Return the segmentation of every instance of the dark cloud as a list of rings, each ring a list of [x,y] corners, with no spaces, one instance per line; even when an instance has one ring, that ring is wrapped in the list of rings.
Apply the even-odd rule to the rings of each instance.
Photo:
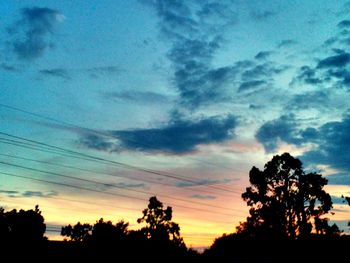
[[[263,21],[268,19],[276,15],[277,15],[277,13],[272,11],[267,10],[263,11],[257,10],[255,10],[250,12],[250,16],[254,19],[258,21]]]
[[[311,67],[306,65],[301,67],[296,77],[291,81],[290,85],[298,84],[302,83],[312,85],[320,85],[329,84],[335,87],[340,87],[338,88],[346,87],[350,87],[350,72],[348,71],[346,66],[350,63],[350,54],[341,49],[333,49],[333,52],[335,52],[335,55],[328,56],[320,60],[315,67]]]
[[[297,123],[295,119],[294,115],[284,115],[279,118],[271,121],[269,121],[262,125],[258,130],[255,137],[261,143],[262,143],[266,152],[272,152],[276,150],[278,146],[279,141],[283,141],[292,144],[300,145],[302,143],[302,139],[298,129]]]
[[[160,20],[159,26],[163,36],[170,44],[170,48],[168,54],[168,58],[172,62],[174,70],[173,84],[180,96],[179,104],[186,107],[193,108],[227,99],[224,86],[234,77],[235,71],[231,66],[219,68],[215,68],[211,66],[212,59],[215,53],[220,47],[223,41],[223,36],[226,26],[236,22],[237,14],[232,10],[230,1],[221,1],[217,2],[199,1],[190,2],[184,1],[174,1],[154,0],[146,3],[154,8]]]
[[[57,192],[53,191],[48,192],[44,193],[46,192],[36,191],[26,191],[22,193],[22,196],[25,197],[48,197],[57,196],[58,194]]]
[[[108,99],[114,99],[127,102],[150,103],[152,104],[157,103],[169,103],[170,101],[169,97],[159,93],[148,91],[143,92],[141,91],[122,91],[120,92],[105,92],[104,91],[103,96]]]
[[[350,54],[345,52],[343,53],[332,56],[326,57],[328,58],[323,59],[318,63],[317,68],[330,68],[335,67],[337,68],[346,66],[350,61]]]
[[[64,17],[59,11],[48,8],[34,7],[30,8],[25,8],[21,9],[21,19],[8,29],[11,39],[8,43],[9,43],[12,49],[19,59],[28,60],[35,59],[42,56],[46,50],[54,45],[50,38],[53,34],[58,23],[62,21]]]
[[[267,82],[263,80],[255,80],[251,81],[248,81],[241,83],[239,87],[238,92],[242,92],[244,91],[256,89],[261,87],[266,86]]]
[[[43,76],[54,77],[61,78],[67,80],[71,79],[71,77],[68,71],[68,70],[61,68],[55,68],[53,69],[47,69],[39,70],[39,74]]]
[[[292,39],[286,39],[288,40],[283,40],[278,44],[278,48],[290,47],[296,45],[297,43],[298,42]]]
[[[316,75],[317,70],[315,69],[313,69],[308,66],[302,66],[299,71],[298,75],[292,80],[291,84],[300,83],[304,83],[312,85],[319,84],[323,83],[323,79],[322,79]]]
[[[350,20],[344,20],[340,22],[339,22],[337,26],[338,26],[338,27],[343,29],[344,28],[349,28],[350,26]]]
[[[262,51],[258,53],[257,53],[254,58],[258,60],[264,60],[270,57],[273,53],[272,51]]]
[[[314,130],[312,137],[306,137],[305,140],[318,144],[316,148],[303,154],[302,158],[310,163],[317,164],[322,164],[329,165],[334,168],[344,171],[349,172],[350,170],[350,149],[348,146],[350,143],[350,115],[347,115],[340,121],[329,122]]]
[[[216,196],[209,195],[195,194],[189,197],[192,197],[190,198],[205,200],[211,200],[216,199]]]
[[[234,138],[234,130],[237,124],[236,118],[231,115],[222,118],[218,117],[213,117],[202,119],[197,121],[179,120],[180,119],[173,120],[164,127],[158,128],[110,131],[110,135],[119,141],[118,143],[96,135],[85,135],[80,141],[81,144],[88,148],[104,151],[136,150],[152,152],[162,152],[174,154],[181,154],[194,151],[198,145],[203,145],[215,143],[221,143]]]
[[[256,135],[257,140],[262,143],[266,151],[269,152],[276,150],[280,141],[295,145],[301,145],[307,143],[311,143],[315,145],[313,149],[304,153],[300,158],[308,164],[321,164],[328,165],[337,170],[346,172],[350,172],[350,148],[346,146],[350,145],[350,115],[345,115],[341,121],[328,122],[317,128],[309,127],[305,129],[301,129],[297,121],[293,115],[282,116],[278,119],[267,122],[261,126]],[[349,178],[344,175],[339,174],[333,178],[330,176],[330,181],[335,184],[337,183],[348,182]]]
[[[233,131],[237,124],[237,119],[231,115],[224,118],[213,117],[196,121],[175,120],[164,128],[145,129],[141,129],[126,131],[116,131],[112,133],[117,136],[121,143],[121,147],[132,150],[154,151],[167,152],[178,154],[194,151],[197,145],[201,145],[224,142],[234,137]],[[143,144],[139,145],[141,141]]]

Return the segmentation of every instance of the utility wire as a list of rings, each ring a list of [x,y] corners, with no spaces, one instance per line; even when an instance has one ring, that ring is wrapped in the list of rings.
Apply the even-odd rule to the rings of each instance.
[[[95,170],[87,169],[79,167],[67,165],[60,164],[47,161],[44,161],[30,158],[12,155],[8,154],[4,154],[0,153],[0,156],[16,159],[34,162],[39,163],[46,164],[59,167],[66,168],[74,170],[86,172],[94,174],[99,174],[104,175],[121,178],[135,181],[144,182],[152,184],[157,184],[167,186],[174,187],[174,185],[167,183],[151,180],[144,178],[136,178],[125,176],[120,175],[112,173],[108,173]],[[213,194],[218,195],[216,194],[218,193],[205,190],[205,191],[198,189],[190,189],[185,187],[181,189],[185,190],[196,191],[209,194]]]
[[[2,132],[0,132],[0,135],[8,136],[8,137],[17,139],[43,146],[51,148],[57,150],[69,153],[69,154],[73,154],[96,160],[103,161],[109,163],[129,169],[140,171],[161,176],[191,183],[195,185],[199,183],[198,182],[194,180],[189,179],[182,176],[165,173],[160,171],[147,169],[140,167],[132,165],[127,164],[122,162],[115,161],[104,158],[91,155],[75,151],[61,147],[56,146],[46,143],[40,142],[35,140],[29,139],[23,137],[17,136]],[[223,191],[225,191],[233,193],[240,193],[237,191],[231,190],[224,188],[218,187],[214,185],[206,185],[206,187],[207,187]]]
[[[66,187],[93,192],[97,193],[101,193],[107,195],[116,196],[126,198],[133,199],[145,202],[146,200],[142,198],[137,197],[123,194],[115,193],[108,192],[95,189],[87,188],[88,187],[78,186],[74,185],[65,183],[55,182],[42,179],[39,179],[31,177],[24,176],[11,173],[4,172],[0,172],[0,174],[7,176],[25,179],[28,180],[51,184],[58,185]],[[209,213],[213,214],[219,214],[231,217],[235,215],[220,212],[212,211],[204,209],[176,204],[174,205],[177,206],[177,207],[187,209],[200,211]]]
[[[0,107],[2,107],[10,110],[19,112],[39,118],[49,121],[53,122],[69,127],[75,128],[86,131],[89,133],[106,137],[113,138],[113,139],[118,138],[118,136],[92,129],[84,127],[78,125],[63,121],[59,120],[58,119],[46,116],[16,107],[13,106],[0,103]],[[193,157],[188,157],[186,158],[191,159],[204,164],[226,169],[232,171],[232,168],[221,164],[219,166],[217,163],[206,160],[206,161]],[[148,143],[142,142],[141,142],[128,138],[124,138],[124,140],[131,142],[137,145],[140,145],[146,147],[152,147],[154,146]]]
[[[144,194],[149,196],[149,195],[153,196],[156,194],[151,192],[140,190],[135,189],[131,189],[127,187],[121,186],[111,183],[104,183],[99,181],[88,179],[81,178],[77,177],[49,171],[42,170],[34,168],[16,164],[5,162],[0,160],[0,164],[6,165],[9,166],[28,170],[36,172],[48,174],[60,177],[83,182],[90,183],[97,185],[100,185],[104,187],[111,187],[119,189],[126,191],[134,192]],[[205,206],[218,209],[224,209],[232,211],[237,211],[237,209],[231,209],[220,206],[215,205],[211,205],[206,203],[190,200],[186,200],[178,197],[174,197],[164,194],[159,194],[159,196],[183,202],[191,203],[193,204]]]

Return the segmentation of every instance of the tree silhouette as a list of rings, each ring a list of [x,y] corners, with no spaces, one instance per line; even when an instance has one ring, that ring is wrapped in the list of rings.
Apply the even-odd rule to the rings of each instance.
[[[336,225],[328,226],[328,219],[321,217],[329,212],[332,207],[332,203],[330,195],[324,191],[324,187],[327,183],[327,179],[316,173],[305,173],[302,168],[302,164],[300,160],[293,157],[288,153],[274,156],[271,161],[265,164],[263,172],[254,166],[249,173],[249,179],[251,184],[242,195],[243,200],[250,206],[250,215],[245,222],[240,224],[237,228],[237,233],[253,236],[295,239],[310,236],[313,226],[319,234],[331,235],[338,234],[339,230]]]
[[[170,241],[170,242],[179,246],[184,246],[184,242],[180,235],[180,228],[178,224],[172,221],[172,208],[168,206],[165,210],[163,207],[163,204],[154,196],[149,199],[148,208],[143,210],[143,217],[138,219],[137,222],[140,223],[145,222],[146,226],[140,230],[150,239],[157,241],[166,242]]]
[[[91,234],[92,227],[91,225],[86,223],[82,224],[79,221],[76,225],[72,226],[69,224],[68,226],[62,227],[61,231],[61,235],[64,236],[68,237],[70,241],[74,241],[78,242],[85,241],[88,239]]]
[[[61,235],[68,237],[70,241],[84,242],[88,242],[101,245],[114,244],[118,242],[128,234],[128,230],[127,230],[129,223],[125,223],[124,221],[120,221],[114,225],[111,221],[104,221],[102,218],[93,225],[86,223],[82,224],[79,222],[73,226],[69,225],[61,228]]]
[[[345,202],[346,201],[350,207],[350,197],[344,196],[346,197],[342,196],[343,199],[344,197],[344,201],[342,202]],[[349,220],[348,225],[350,228],[350,222]]]
[[[37,205],[34,210],[22,210],[17,211],[16,209],[6,212],[3,208],[0,208],[0,239],[1,241],[21,243],[36,244],[46,240],[44,235],[46,228],[42,214]]]

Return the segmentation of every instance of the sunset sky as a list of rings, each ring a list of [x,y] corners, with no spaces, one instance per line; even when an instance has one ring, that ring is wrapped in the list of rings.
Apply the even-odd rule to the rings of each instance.
[[[81,221],[93,223],[101,217],[114,222],[121,219],[128,221],[132,230],[140,227],[136,222],[153,194],[166,206],[173,206],[174,221],[179,223],[187,246],[198,247],[210,245],[214,238],[234,231],[236,226],[248,216],[248,209],[240,196],[248,185],[248,175],[252,165],[260,168],[275,155],[286,151],[301,159],[306,171],[318,171],[329,178],[327,190],[333,197],[335,215],[331,219],[348,232],[349,208],[342,203],[341,195],[350,195],[350,14],[350,2],[322,0],[267,1],[249,0],[176,0],[28,1],[2,1],[0,11],[0,204],[7,209],[18,208],[30,209],[39,203],[48,227],[47,236],[58,239],[60,226]]]

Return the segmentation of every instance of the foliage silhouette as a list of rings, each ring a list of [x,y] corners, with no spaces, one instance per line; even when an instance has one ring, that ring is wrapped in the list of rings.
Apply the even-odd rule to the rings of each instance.
[[[41,243],[45,241],[44,232],[45,234],[46,227],[43,216],[42,216],[38,206],[36,206],[34,210],[22,210],[17,211],[16,209],[6,212],[3,208],[0,208],[0,239],[1,243],[6,242],[26,243],[35,244]]]
[[[317,233],[330,236],[339,235],[339,230],[336,225],[328,226],[328,219],[321,217],[327,214],[332,207],[332,203],[330,195],[323,188],[327,183],[327,179],[316,173],[305,173],[302,168],[302,164],[300,160],[293,157],[288,153],[274,156],[271,161],[265,164],[263,172],[254,166],[250,171],[249,178],[251,184],[242,195],[243,200],[250,206],[250,215],[245,222],[240,224],[236,229],[239,234],[255,237],[282,239],[286,238],[288,239],[305,238],[310,236],[314,227]]]
[[[69,238],[69,240],[74,241],[86,241],[91,234],[92,227],[91,225],[86,223],[82,224],[79,221],[77,224],[73,226],[69,225],[61,228],[61,235]]]
[[[172,221],[172,208],[168,206],[165,210],[163,207],[163,204],[154,196],[149,199],[148,208],[143,210],[143,217],[138,219],[137,222],[140,223],[146,222],[146,226],[141,229],[141,230],[146,236],[148,238],[155,241],[166,242],[170,242],[180,247],[185,245],[180,235],[180,228],[178,224]]]

